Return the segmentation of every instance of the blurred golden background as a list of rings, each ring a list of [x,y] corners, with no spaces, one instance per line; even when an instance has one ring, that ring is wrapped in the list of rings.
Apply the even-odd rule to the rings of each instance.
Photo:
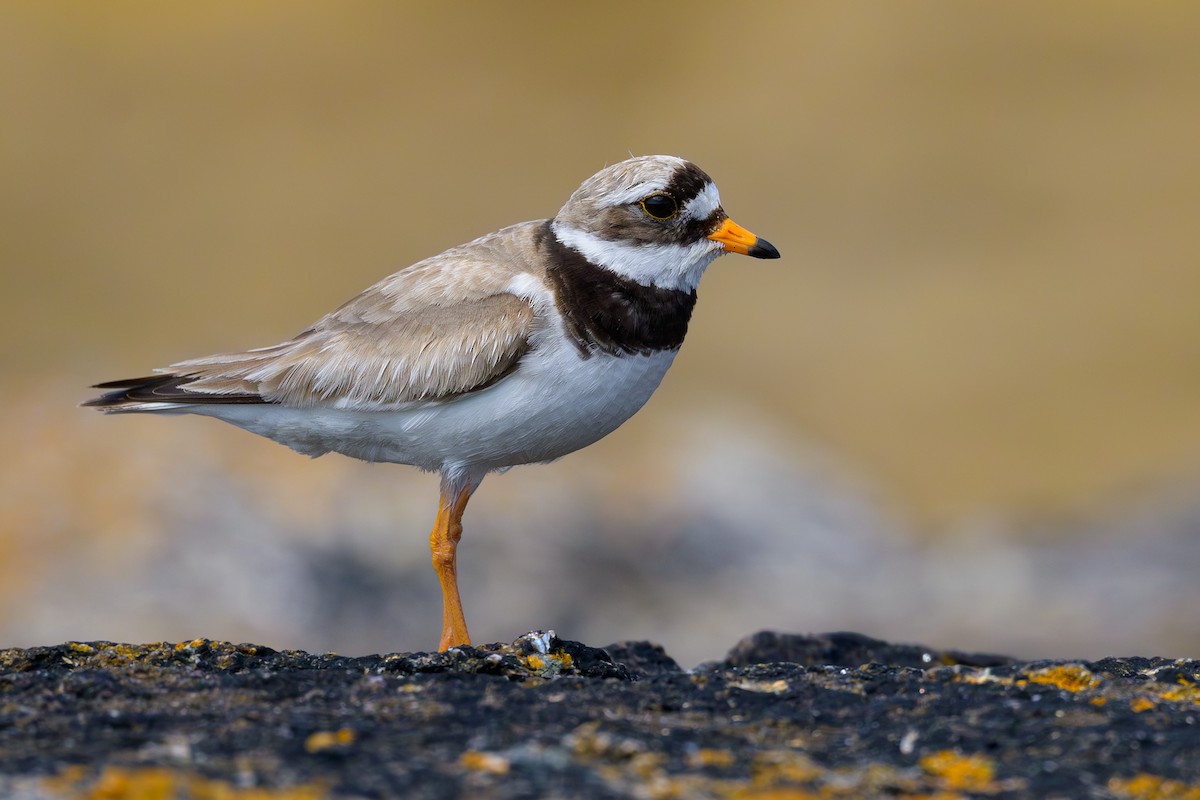
[[[780,247],[780,262],[724,258],[706,276],[687,345],[656,398],[620,432],[559,464],[489,478],[469,510],[462,556],[467,609],[477,639],[509,639],[536,625],[597,644],[619,638],[654,638],[685,662],[718,656],[740,635],[764,626],[807,631],[849,626],[880,637],[1044,655],[1200,654],[1195,573],[1200,543],[1200,8],[1189,4],[857,3],[524,4],[28,2],[0,6],[0,269],[0,343],[6,404],[0,490],[0,644],[42,644],[64,639],[254,638],[268,645],[356,651],[428,648],[437,639],[436,585],[423,547],[436,504],[436,479],[405,468],[306,458],[207,419],[106,418],[77,408],[91,382],[134,375],[185,357],[281,341],[392,270],[508,223],[552,215],[582,179],[629,154],[668,152],[695,160],[717,180],[731,216]]]

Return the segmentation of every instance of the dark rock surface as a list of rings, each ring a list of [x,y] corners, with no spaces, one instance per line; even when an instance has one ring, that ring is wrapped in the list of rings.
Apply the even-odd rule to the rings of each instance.
[[[874,797],[1089,797],[1200,798],[1200,662],[1157,658],[1038,662],[890,644],[850,633],[810,637],[763,633],[740,642],[725,660],[684,672],[660,647],[641,641],[599,649],[533,632],[512,643],[424,653],[348,658],[202,640],[136,646],[99,642],[0,651],[0,797],[185,798],[457,797],[736,798]]]

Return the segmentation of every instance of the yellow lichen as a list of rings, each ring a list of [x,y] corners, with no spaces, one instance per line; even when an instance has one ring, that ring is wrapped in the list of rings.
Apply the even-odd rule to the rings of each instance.
[[[145,656],[144,649],[137,646],[124,644],[118,644],[105,649],[105,654],[110,654],[121,660],[128,661],[135,661]]]
[[[312,785],[278,789],[238,787],[230,783],[160,767],[130,768],[106,767],[94,780],[88,781],[85,768],[69,767],[57,776],[45,779],[43,785],[50,794],[86,800],[174,800],[180,796],[193,800],[322,800],[329,794],[323,785]]]
[[[117,768],[107,768],[85,796],[89,800],[168,800],[174,797],[177,784],[180,780],[180,776],[164,768],[123,769]]]
[[[66,767],[56,775],[45,778],[40,782],[50,795],[55,796],[69,795],[74,796],[78,794],[77,786],[88,777],[88,769],[85,765],[75,764]]]
[[[1200,800],[1200,785],[1181,782],[1146,773],[1140,773],[1131,778],[1113,778],[1108,783],[1108,789],[1116,795],[1141,800]]]
[[[923,756],[919,762],[921,768],[926,772],[941,779],[948,788],[969,791],[986,791],[994,788],[995,768],[993,760],[981,755],[964,755],[952,750],[943,750]]]
[[[1130,708],[1136,713],[1140,713],[1154,708],[1156,704],[1150,699],[1142,697],[1136,697],[1130,701]]]
[[[643,752],[634,754],[629,760],[627,768],[631,774],[644,781],[649,782],[665,771],[666,758],[665,754],[656,752]]]
[[[573,667],[573,658],[569,653],[560,650],[549,653],[544,656],[536,654],[525,656],[523,660],[526,667],[532,671],[540,673],[547,676],[556,675]]]
[[[1102,682],[1084,666],[1077,664],[1066,664],[1053,666],[1031,671],[1024,676],[1025,680],[1031,683],[1050,685],[1074,693],[1094,688]]]
[[[314,753],[331,748],[349,745],[353,743],[356,737],[354,731],[344,727],[334,731],[319,731],[308,736],[305,741],[305,748],[307,752]]]
[[[464,768],[496,775],[504,775],[508,773],[510,768],[510,763],[508,759],[498,754],[469,750],[460,755],[459,762]]]
[[[810,783],[824,775],[824,770],[802,753],[784,750],[775,750],[762,753],[755,758],[751,771],[751,788],[773,787],[781,783]]]
[[[734,754],[728,751],[714,748],[701,748],[687,755],[687,762],[689,766],[694,768],[713,767],[724,768],[733,766],[736,761]]]
[[[1180,678],[1178,682],[1179,685],[1163,692],[1163,698],[1175,702],[1191,702],[1196,704],[1200,704],[1200,688],[1194,683],[1185,679]]]

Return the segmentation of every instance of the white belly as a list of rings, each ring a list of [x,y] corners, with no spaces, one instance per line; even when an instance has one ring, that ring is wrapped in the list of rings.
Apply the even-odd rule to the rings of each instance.
[[[513,373],[487,389],[449,401],[411,404],[387,410],[299,408],[265,404],[199,406],[182,410],[216,417],[313,456],[333,451],[364,460],[410,464],[430,471],[457,470],[480,473],[520,464],[548,461],[587,446],[611,432],[641,408],[658,386],[677,351],[617,357],[598,353],[585,360],[565,340],[532,351]]]

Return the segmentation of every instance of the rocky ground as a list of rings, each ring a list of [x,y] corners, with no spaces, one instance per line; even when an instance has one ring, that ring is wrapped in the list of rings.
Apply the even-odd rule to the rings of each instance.
[[[810,637],[762,633],[742,641],[722,660],[685,671],[659,647],[642,641],[597,648],[533,632],[508,645],[457,648],[446,653],[345,657],[208,641],[133,645],[93,642],[0,651],[0,796],[16,798],[244,798],[405,797],[604,798],[1011,797],[1200,798],[1200,661],[1147,658],[1030,662],[881,642],[849,633]]]

